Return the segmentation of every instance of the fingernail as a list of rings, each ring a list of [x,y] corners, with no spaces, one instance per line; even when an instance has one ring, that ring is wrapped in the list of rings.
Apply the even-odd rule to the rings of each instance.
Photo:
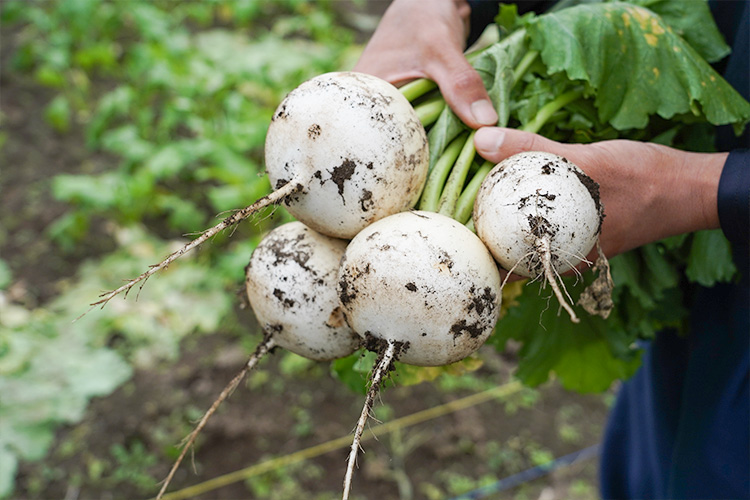
[[[493,125],[497,124],[498,116],[491,102],[485,99],[474,101],[471,105],[471,112],[475,120],[482,125]]]
[[[488,153],[494,153],[498,151],[504,142],[505,134],[503,130],[496,128],[480,128],[475,135],[474,140],[477,151]]]

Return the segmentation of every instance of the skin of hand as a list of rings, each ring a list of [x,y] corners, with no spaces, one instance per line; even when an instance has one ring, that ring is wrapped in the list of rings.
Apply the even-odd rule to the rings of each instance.
[[[394,0],[384,14],[377,28],[353,70],[375,75],[397,86],[418,78],[427,78],[437,83],[446,102],[467,125],[473,128],[497,123],[498,117],[479,75],[468,62],[463,53],[468,27],[470,8],[465,0]]]
[[[660,145],[627,140],[604,141],[591,144],[562,144],[528,132],[498,127],[484,127],[475,134],[475,146],[478,153],[487,160],[497,163],[509,156],[524,151],[545,151],[563,156],[580,167],[583,171],[598,183],[605,214],[600,240],[604,254],[610,258],[620,253],[663,238],[697,230],[719,228],[717,199],[719,180],[728,153],[695,153],[682,151]],[[596,258],[593,252],[588,258]]]

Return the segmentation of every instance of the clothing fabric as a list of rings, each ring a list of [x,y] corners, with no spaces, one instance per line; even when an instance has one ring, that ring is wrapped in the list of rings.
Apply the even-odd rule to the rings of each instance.
[[[636,499],[750,499],[750,149],[750,127],[739,137],[735,136],[731,127],[717,127],[716,144],[718,151],[731,151],[723,169],[718,192],[718,207],[721,229],[732,244],[734,260],[741,278],[735,283],[717,285],[711,288],[693,287],[689,332],[682,337],[673,331],[659,332],[654,340],[645,346],[643,365],[633,377],[622,384],[605,430],[600,465],[600,488],[602,498],[615,500]],[[745,99],[750,99],[750,0],[713,0],[708,3],[720,30],[733,50],[730,56],[715,66]],[[472,41],[497,13],[498,1],[469,0],[472,10]],[[518,2],[519,10],[546,9],[552,2]]]

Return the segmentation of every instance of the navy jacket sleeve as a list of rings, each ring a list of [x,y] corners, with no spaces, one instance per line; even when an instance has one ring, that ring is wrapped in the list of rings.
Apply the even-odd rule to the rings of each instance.
[[[733,150],[727,158],[720,180],[718,196],[718,209],[721,228],[727,238],[737,247],[747,247],[750,243],[750,150]]]

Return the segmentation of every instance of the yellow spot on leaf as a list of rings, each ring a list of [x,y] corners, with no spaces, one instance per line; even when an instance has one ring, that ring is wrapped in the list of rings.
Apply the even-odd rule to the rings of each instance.
[[[660,76],[660,72],[658,68],[656,67],[655,66],[652,70],[653,73],[656,79],[657,78]]]
[[[626,12],[622,14],[622,19],[624,24],[626,28],[629,28],[630,26],[630,16]]]
[[[661,35],[665,33],[665,30],[663,26],[659,21],[657,18],[653,17],[651,19],[651,31],[656,35]]]
[[[651,46],[656,46],[658,42],[658,38],[656,35],[649,33],[645,33],[644,36],[646,43],[650,45]]]

